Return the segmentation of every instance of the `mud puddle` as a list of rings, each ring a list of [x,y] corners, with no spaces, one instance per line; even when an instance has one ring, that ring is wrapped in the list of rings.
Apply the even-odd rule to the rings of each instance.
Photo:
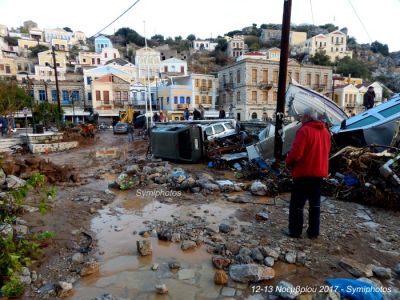
[[[205,246],[199,247],[194,250],[182,251],[179,243],[160,241],[154,237],[149,238],[152,243],[153,254],[142,258],[138,253],[136,247],[136,241],[143,238],[137,233],[146,228],[146,223],[156,220],[165,221],[172,221],[174,216],[182,220],[193,218],[193,215],[204,216],[210,223],[218,223],[235,213],[236,208],[221,201],[214,202],[210,204],[165,204],[151,198],[139,197],[135,191],[129,192],[119,192],[114,202],[103,210],[99,211],[99,215],[92,220],[91,226],[96,235],[98,242],[98,249],[96,256],[101,265],[100,272],[97,276],[82,278],[76,286],[75,293],[70,299],[92,299],[107,293],[126,299],[179,299],[185,300],[196,299],[217,299],[220,295],[221,287],[215,285],[213,280],[214,270],[211,261],[211,255],[206,252]],[[155,285],[164,283],[169,291],[167,296],[155,294]],[[172,261],[178,261],[182,268],[177,272],[172,272],[167,264]],[[153,264],[160,265],[156,271],[150,270]]]

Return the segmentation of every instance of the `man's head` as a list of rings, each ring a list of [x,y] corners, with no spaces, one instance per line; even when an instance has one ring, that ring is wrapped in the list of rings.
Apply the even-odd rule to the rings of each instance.
[[[307,122],[312,121],[318,120],[318,114],[314,109],[310,108],[306,108],[301,116],[301,121],[303,124]]]
[[[369,86],[368,89],[368,91],[374,91],[374,87],[373,86]]]

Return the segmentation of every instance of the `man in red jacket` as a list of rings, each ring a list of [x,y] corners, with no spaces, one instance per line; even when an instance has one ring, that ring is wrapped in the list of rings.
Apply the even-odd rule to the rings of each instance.
[[[286,165],[291,170],[294,184],[291,197],[289,215],[289,236],[297,238],[301,237],[303,225],[303,212],[306,200],[309,200],[309,222],[307,232],[309,238],[315,238],[319,236],[320,218],[320,201],[322,178],[328,176],[328,163],[331,144],[331,136],[324,123],[318,120],[318,115],[313,109],[306,109],[301,120],[303,124],[297,133],[291,150],[286,159]]]

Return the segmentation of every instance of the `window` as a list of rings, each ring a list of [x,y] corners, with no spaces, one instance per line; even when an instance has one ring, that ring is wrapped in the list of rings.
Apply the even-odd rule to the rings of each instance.
[[[17,64],[17,69],[18,71],[22,71],[22,67],[21,64]]]
[[[257,83],[257,69],[252,69],[252,73],[251,71],[252,77],[252,81],[253,83]]]
[[[208,127],[207,127],[205,131],[206,135],[208,136],[213,135],[212,126]]]
[[[207,80],[206,79],[202,79],[201,85],[202,87],[206,87]]]
[[[106,59],[108,56],[108,55],[105,51],[104,56]]]
[[[208,104],[212,104],[212,96],[208,96]]]
[[[221,124],[217,124],[213,126],[214,130],[214,133],[217,134],[224,132],[224,128]]]
[[[195,87],[199,87],[199,79],[195,79]],[[225,81],[225,74],[224,76],[224,83]]]
[[[75,101],[80,101],[80,94],[78,90],[74,90],[73,92],[72,90],[71,97],[74,102]]]
[[[315,74],[315,84],[318,88],[320,85],[320,74]]]
[[[240,70],[237,70],[237,83],[240,83],[241,80],[240,75]]]
[[[311,84],[311,73],[308,73],[306,77],[306,85],[310,86]]]
[[[279,71],[275,70],[273,72],[273,81],[274,83],[278,83],[278,72]]]
[[[263,91],[262,94],[262,102],[263,104],[267,104],[268,102],[268,93],[267,91]]]
[[[180,104],[185,104],[185,97],[184,96],[180,96]]]
[[[115,60],[117,57],[115,53],[114,54],[113,56]]]
[[[5,69],[6,74],[10,74],[11,73],[11,69],[9,65],[7,65],[6,64]]]
[[[40,90],[38,91],[39,95],[39,100],[41,101],[45,101],[46,99],[46,91],[44,90]]]
[[[208,88],[212,88],[212,80],[208,80]]]
[[[240,91],[238,91],[237,94],[237,103],[240,103],[241,100],[240,95]]]
[[[299,84],[300,82],[300,74],[301,73],[297,72],[295,74],[295,79]]]
[[[129,97],[127,96],[129,95],[127,91],[123,91],[122,94],[122,99],[123,101],[127,101]]]
[[[0,64],[0,71],[4,71],[4,65],[2,64]]]
[[[109,96],[109,91],[103,91],[103,96],[104,104],[109,104],[109,99],[110,101]]]
[[[115,100],[116,100],[120,101],[121,99],[121,92],[120,91],[116,91],[115,94]]]
[[[86,81],[87,85],[90,85],[92,81],[92,78],[91,77],[87,77]]]
[[[90,92],[88,92],[88,100],[91,101],[92,99],[92,93]]]
[[[255,102],[257,101],[257,91],[252,91],[252,101]]]
[[[199,95],[195,95],[195,103],[198,104],[199,104],[200,99]]]
[[[164,66],[164,73],[167,73],[168,71],[168,66]]]
[[[262,70],[262,81],[264,82],[268,82],[268,70]]]
[[[64,103],[68,103],[70,102],[69,91],[65,90],[62,90],[62,100]]]
[[[253,112],[251,116],[252,119],[257,119],[257,113],[255,112]]]
[[[100,58],[97,58],[97,64],[100,64]]]
[[[324,74],[323,84],[326,86],[328,85],[328,75],[326,74]]]
[[[190,97],[186,97],[186,103],[189,104],[190,104]]]
[[[231,71],[229,74],[229,82],[232,83],[233,83],[233,75]]]
[[[274,91],[273,94],[273,102],[275,102],[276,104],[277,100],[277,91]]]
[[[174,104],[178,104],[178,97],[176,96],[174,96]]]
[[[55,90],[51,90],[51,95],[52,101],[57,101],[57,91]]]
[[[93,57],[92,59],[92,63],[94,66],[95,62],[95,59]]]
[[[167,96],[166,101],[167,105],[171,104],[170,103],[170,98],[168,97]]]
[[[224,73],[223,78],[223,84],[227,83],[226,82],[226,76]],[[196,87],[198,86],[197,84]]]

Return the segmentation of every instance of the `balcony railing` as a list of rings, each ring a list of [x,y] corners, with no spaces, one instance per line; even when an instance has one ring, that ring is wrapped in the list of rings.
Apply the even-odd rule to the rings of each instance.
[[[206,86],[202,86],[199,88],[200,92],[200,93],[205,94],[207,94],[210,90],[210,88]]]
[[[258,87],[261,89],[264,89],[269,90],[274,86],[273,82],[261,81],[258,83]]]
[[[233,82],[228,82],[230,83],[224,83],[224,89],[228,91],[233,89]]]

